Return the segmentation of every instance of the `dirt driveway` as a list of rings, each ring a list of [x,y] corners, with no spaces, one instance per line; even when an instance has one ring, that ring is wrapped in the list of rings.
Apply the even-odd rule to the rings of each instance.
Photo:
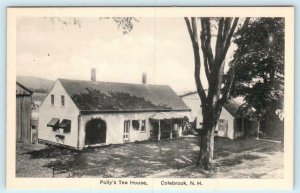
[[[53,168],[59,169],[54,172],[54,177],[158,177],[192,177],[235,178],[282,178],[283,154],[281,145],[273,142],[261,141],[247,138],[245,139],[232,140],[221,138],[216,138],[215,143],[215,157],[214,170],[208,174],[194,169],[194,161],[199,150],[196,138],[181,138],[179,139],[169,140],[158,142],[145,141],[147,142],[134,143],[87,149],[80,151],[39,144],[26,144],[19,142],[17,144],[17,154],[16,173],[17,177],[53,177]]]

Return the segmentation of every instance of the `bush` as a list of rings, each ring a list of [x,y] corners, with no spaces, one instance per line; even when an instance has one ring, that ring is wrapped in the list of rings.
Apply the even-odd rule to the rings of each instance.
[[[183,136],[192,135],[197,135],[197,133],[193,127],[192,128],[192,123],[188,122],[186,122],[185,121],[184,126],[182,134]]]

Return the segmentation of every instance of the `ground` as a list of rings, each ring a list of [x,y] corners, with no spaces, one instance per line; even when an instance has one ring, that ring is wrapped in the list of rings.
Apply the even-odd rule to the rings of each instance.
[[[215,138],[214,169],[210,172],[206,172],[200,171],[194,168],[194,164],[199,148],[197,145],[197,138],[193,137],[187,137],[185,138],[176,139],[157,142],[149,141],[86,149],[82,151],[40,144],[30,144],[21,142],[17,142],[16,169],[16,176],[19,177],[121,177],[157,177],[214,178],[282,178],[283,172],[283,153],[281,144],[270,141],[256,140],[252,138],[247,138],[235,140],[220,138]]]

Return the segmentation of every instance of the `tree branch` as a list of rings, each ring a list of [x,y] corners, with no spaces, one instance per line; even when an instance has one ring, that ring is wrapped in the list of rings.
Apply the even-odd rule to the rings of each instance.
[[[214,64],[215,63],[213,54],[211,46],[211,34],[210,23],[209,18],[201,18],[201,24],[202,28],[201,41],[203,40],[204,41],[200,43],[204,43],[205,51],[204,49],[203,54],[206,54],[208,62],[208,69],[211,69]]]
[[[226,83],[225,84],[223,91],[223,93],[221,101],[224,102],[228,100],[230,96],[231,90],[235,76],[235,71],[236,65],[238,61],[238,58],[232,62],[232,63],[230,68],[228,72],[228,76],[229,76]],[[244,22],[242,29],[244,29],[248,27],[250,19],[251,18],[247,17]],[[231,29],[232,34],[234,30],[235,29]]]
[[[223,53],[221,58],[223,61],[225,57],[231,42],[231,39],[236,28],[239,18],[235,18],[233,22],[232,26],[229,33],[226,38],[226,41],[224,46]]]
[[[223,40],[226,41],[222,43],[224,43],[224,45],[221,50],[220,55],[216,60],[215,62],[216,64],[213,70],[214,71],[219,71],[221,68],[223,64],[224,60],[226,56],[226,54],[231,43],[231,41],[232,37],[237,25],[239,18],[235,18],[231,27],[227,36],[226,38],[225,36]],[[214,73],[215,75],[220,74],[218,73]],[[227,32],[225,32],[223,33],[227,34]],[[215,76],[214,80],[216,78]]]
[[[206,96],[200,77],[200,70],[201,64],[198,39],[197,32],[196,18],[192,17],[191,19],[191,23],[190,20],[186,17],[184,18],[189,32],[192,43],[194,56],[195,65],[194,74],[195,81],[196,83],[197,91],[203,105],[205,105],[206,100]]]
[[[188,18],[186,17],[184,17],[187,27],[189,34],[190,37],[193,44],[194,44],[193,34],[193,30],[192,30],[190,22]]]
[[[227,38],[229,33],[231,29],[230,26],[231,28],[232,20],[234,18],[225,18],[225,23],[224,21],[225,25],[224,23],[225,27],[224,25],[223,38],[224,36],[223,42],[225,43],[226,39]],[[225,48],[225,44],[224,45]]]
[[[193,33],[194,41],[197,42],[198,45],[198,36],[197,31],[196,18],[194,17],[191,18]]]
[[[245,20],[243,25],[242,28],[247,28],[249,24],[250,21],[250,17],[247,17]]]
[[[237,59],[235,59],[232,64],[231,68],[229,69],[228,76],[229,76],[225,85],[221,100],[221,102],[222,104],[226,102],[229,98],[230,96],[231,90],[235,76],[235,71],[236,63]]]
[[[215,51],[215,61],[217,61],[221,52],[223,36],[224,19],[225,18],[220,18],[218,26],[218,33],[216,42]]]
[[[205,72],[208,82],[210,82],[210,73],[208,65],[208,59],[206,55],[207,54],[203,54],[203,58],[204,64]],[[201,46],[202,50],[203,53],[203,48],[204,50],[203,46]]]
[[[204,22],[202,18],[201,21],[201,25],[202,31],[200,35],[201,36],[200,40],[201,38],[201,47],[203,55],[203,59],[204,63],[205,71],[208,82],[210,82],[210,68],[208,63],[209,63],[207,51],[206,42],[206,37],[207,31],[205,22]]]

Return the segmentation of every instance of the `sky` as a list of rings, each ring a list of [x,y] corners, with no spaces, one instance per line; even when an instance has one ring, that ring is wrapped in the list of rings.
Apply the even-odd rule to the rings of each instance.
[[[129,34],[124,35],[115,22],[110,19],[88,18],[77,18],[81,25],[64,25],[56,18],[34,17],[23,17],[18,19],[17,24],[17,75],[26,76],[34,76],[54,80],[60,78],[84,80],[90,80],[91,68],[96,68],[97,74],[97,81],[119,82],[132,83],[141,83],[143,72],[147,73],[147,83],[152,84],[170,85],[178,94],[196,90],[194,76],[194,62],[192,46],[185,23],[184,18],[139,18],[139,22],[135,24],[132,30]],[[228,51],[226,62],[229,62],[233,52],[234,46]],[[202,67],[201,77],[205,88],[206,86],[204,68]],[[70,18],[58,18],[64,21],[70,21]]]

